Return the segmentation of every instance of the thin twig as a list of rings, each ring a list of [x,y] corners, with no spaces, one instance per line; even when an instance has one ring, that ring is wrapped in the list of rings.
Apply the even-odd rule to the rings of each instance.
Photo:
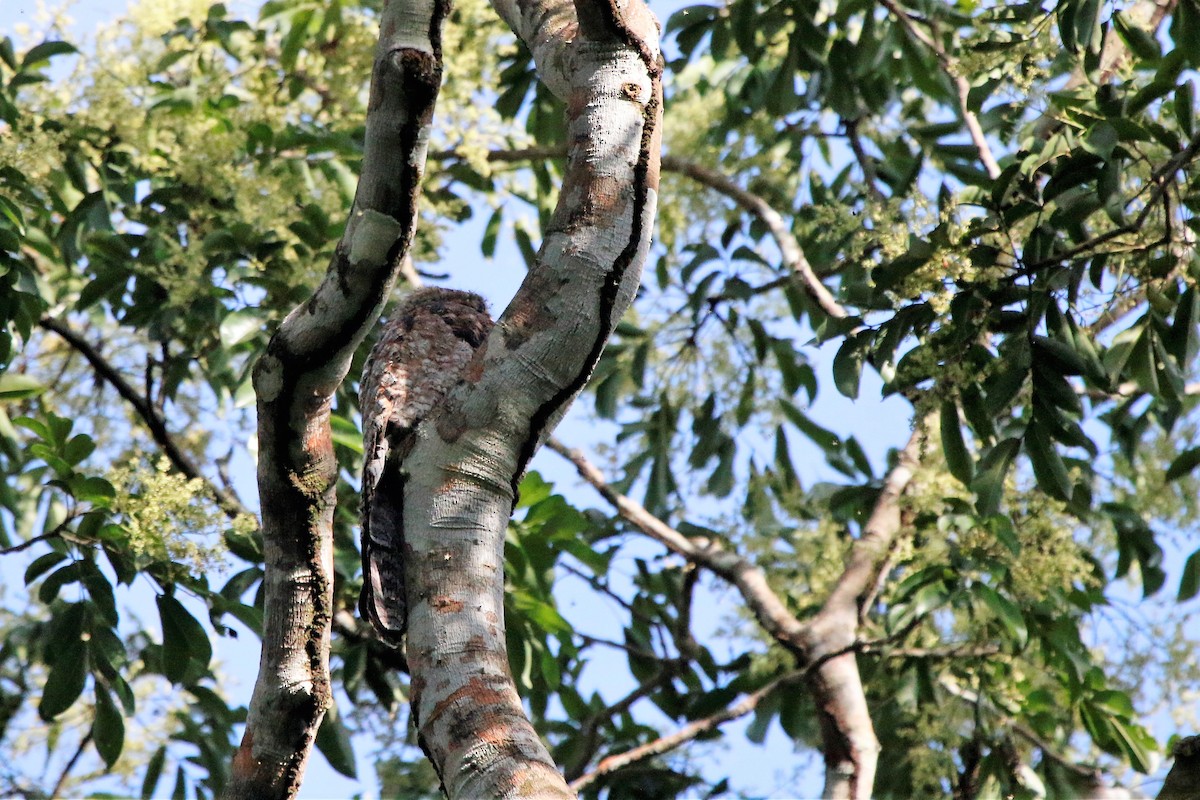
[[[59,537],[63,531],[59,529],[63,526],[58,526],[54,530],[38,535],[16,545],[6,548],[0,550],[0,556],[10,555],[27,549],[40,542]]]
[[[919,647],[897,648],[885,646],[893,637],[880,641],[863,641],[857,650],[863,653],[876,653],[888,658],[908,658],[938,660],[951,660],[961,658],[985,658],[994,656],[1002,652],[1000,647],[995,645],[965,646],[951,646],[939,648],[923,648]]]
[[[746,190],[721,173],[688,160],[669,155],[662,155],[661,166],[662,171],[681,174],[728,197],[745,210],[755,215],[767,228],[779,249],[784,265],[799,281],[803,289],[828,316],[837,319],[847,318],[849,314],[819,279],[783,216],[761,197]],[[564,148],[525,148],[488,152],[488,161],[510,163],[566,157]],[[457,157],[458,153],[452,149],[430,153],[429,159],[440,160]]]
[[[39,327],[55,333],[88,361],[95,373],[114,388],[117,392],[134,410],[173,466],[188,479],[200,479],[207,485],[225,514],[231,519],[250,513],[233,493],[217,486],[204,475],[192,460],[178,445],[169,431],[163,418],[150,402],[130,384],[104,356],[79,333],[63,322],[49,317],[39,319]]]
[[[574,764],[566,767],[564,775],[568,782],[580,779],[600,744],[599,730],[602,724],[611,721],[615,716],[626,713],[632,706],[671,679],[676,673],[677,669],[670,669],[663,665],[654,677],[642,683],[622,698],[588,718],[584,723],[580,735],[582,743],[572,750],[578,754]]]
[[[59,798],[63,796],[62,792],[68,778],[80,759],[87,745],[91,743],[94,735],[90,729],[81,739],[74,753],[65,766],[58,778],[50,795],[51,798]]]
[[[1160,200],[1162,200],[1170,187],[1174,186],[1174,176],[1200,154],[1200,133],[1189,141],[1188,145],[1178,152],[1152,173],[1146,183],[1134,194],[1124,201],[1124,205],[1128,205],[1150,189],[1150,193],[1142,209],[1132,221],[1114,228],[1042,261],[1027,265],[1026,269],[1031,270],[1046,266],[1079,256],[1119,236],[1139,231]]]
[[[23,551],[40,542],[56,538],[63,538],[78,544],[86,543],[86,540],[68,534],[70,524],[82,517],[82,513],[72,513],[51,530],[20,543],[0,551],[0,556],[7,555]]]
[[[878,202],[883,202],[887,199],[879,189],[877,183],[878,179],[876,171],[869,156],[865,151],[858,133],[859,119],[844,120],[846,131],[847,140],[863,174],[864,182],[871,197]]]
[[[774,208],[761,197],[744,189],[723,174],[693,162],[667,155],[662,158],[662,169],[682,174],[709,188],[713,189],[728,197],[745,210],[753,214],[767,227],[779,248],[784,264],[800,281],[804,290],[828,316],[837,319],[847,318],[850,314],[837,301],[817,276],[786,221]]]
[[[940,41],[917,25],[914,19],[893,0],[880,0],[881,4],[897,19],[910,35],[931,50],[935,55],[943,70],[955,85],[959,110],[975,148],[989,176],[994,180],[1001,174],[1001,169],[987,141],[977,115],[969,107],[970,82],[957,72],[956,62],[946,50]]]
[[[789,612],[781,599],[770,587],[762,570],[740,555],[723,549],[717,541],[692,539],[684,535],[651,513],[639,503],[613,489],[596,466],[579,450],[568,448],[555,438],[551,438],[546,445],[572,463],[582,478],[600,493],[617,511],[619,515],[645,534],[679,555],[712,571],[739,589],[756,618],[766,631],[791,651],[806,661],[808,657],[803,625]]]
[[[745,697],[738,702],[708,717],[691,722],[674,733],[664,736],[620,754],[610,756],[600,761],[596,768],[570,783],[572,790],[578,793],[602,777],[641,760],[665,753],[714,729],[727,722],[749,714],[768,696],[777,689],[800,682],[808,675],[808,670],[799,670],[781,677]]]

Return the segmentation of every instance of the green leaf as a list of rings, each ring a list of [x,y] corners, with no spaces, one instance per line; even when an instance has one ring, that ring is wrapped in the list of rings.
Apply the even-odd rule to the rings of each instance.
[[[1142,325],[1140,334],[1135,341],[1130,351],[1125,367],[1140,389],[1152,395],[1158,395],[1160,388],[1158,378],[1158,372],[1154,350],[1154,332],[1150,324]]]
[[[239,311],[235,311],[225,316],[219,327],[219,333],[222,345],[230,348],[243,343],[252,339],[262,330],[263,320],[261,314]]]
[[[994,514],[998,511],[1003,493],[1004,482],[1012,461],[1020,447],[1020,441],[1015,438],[1008,438],[1000,442],[984,454],[979,463],[975,479],[972,481],[971,488],[976,495],[976,507],[979,514],[984,515]]]
[[[141,800],[150,800],[154,795],[164,767],[166,754],[166,745],[159,747],[148,761],[141,789]]]
[[[1030,459],[1039,487],[1053,497],[1067,502],[1071,500],[1072,487],[1068,472],[1053,442],[1041,425],[1036,421],[1027,428],[1025,440],[1025,450]]]
[[[1121,12],[1112,14],[1112,20],[1118,34],[1134,54],[1145,61],[1157,61],[1162,55],[1160,45],[1153,35],[1137,26],[1130,23]]]
[[[1119,749],[1129,760],[1132,767],[1140,773],[1147,775],[1153,771],[1153,766],[1149,750],[1154,747],[1153,739],[1147,735],[1140,726],[1120,719],[1110,718],[1109,723]]]
[[[108,768],[113,766],[122,752],[125,738],[125,729],[123,717],[112,700],[107,690],[97,683],[95,687],[96,704],[95,709],[95,717],[92,729],[94,743],[98,752]]]
[[[850,399],[857,399],[865,353],[861,346],[858,337],[847,337],[833,360],[832,368],[835,385],[839,392]]]
[[[1176,457],[1171,463],[1165,473],[1164,480],[1170,482],[1178,479],[1192,472],[1200,463],[1200,447],[1194,447],[1185,451]]]
[[[908,599],[894,604],[888,613],[888,626],[890,631],[899,631],[944,605],[949,597],[949,591],[946,584],[942,579],[922,585],[916,589]]]
[[[765,740],[771,723],[780,708],[782,692],[772,692],[765,697],[756,708],[753,719],[746,729],[745,735],[748,740],[755,744],[762,744]]]
[[[1136,712],[1128,694],[1122,691],[1110,690],[1095,692],[1091,702],[1118,717],[1132,718]]]
[[[1177,598],[1180,603],[1195,597],[1200,590],[1200,549],[1191,554],[1185,563],[1181,579]]]
[[[89,502],[104,507],[108,507],[108,502],[115,497],[115,489],[109,481],[97,476],[86,476],[76,475],[69,482],[69,487],[72,494],[76,499],[82,502]]]
[[[495,254],[497,242],[503,219],[503,208],[497,208],[493,213],[486,224],[483,237],[481,241],[481,253],[488,258],[493,258]]]
[[[1180,0],[1176,12],[1173,16],[1172,34],[1179,51],[1187,57],[1194,69],[1200,67],[1200,3],[1195,0]]]
[[[186,800],[187,796],[187,781],[186,774],[182,765],[177,766],[176,780],[172,793],[171,800]]]
[[[1015,556],[1020,554],[1021,548],[1021,542],[1017,535],[1011,520],[1008,516],[1001,514],[995,514],[986,518],[984,527]]]
[[[201,669],[207,669],[211,658],[211,645],[203,625],[196,621],[181,603],[172,596],[161,595],[156,598],[163,631],[163,674],[172,681],[180,682],[184,679],[192,661],[197,662]]]
[[[1082,375],[1089,370],[1087,361],[1072,345],[1060,340],[1042,336],[1033,336],[1032,341],[1032,354],[1035,362],[1043,364],[1056,370],[1064,375]]]
[[[113,589],[108,579],[100,569],[91,561],[83,560],[76,563],[80,565],[81,581],[86,589],[93,603],[105,620],[112,626],[117,626],[119,619]]]
[[[1189,138],[1194,136],[1194,116],[1195,112],[1193,83],[1189,80],[1180,84],[1176,90],[1174,101],[1175,115],[1184,134]]]
[[[15,55],[12,39],[6,35],[0,41],[0,61],[2,61],[11,69],[15,70],[18,64]]]
[[[350,778],[356,778],[356,768],[353,747],[348,731],[341,722],[335,705],[331,705],[322,721],[315,740],[316,747],[324,756],[332,768],[341,774]]]
[[[1079,49],[1098,53],[1103,39],[1100,20],[1101,0],[1081,0],[1076,7],[1076,12],[1074,20],[1076,42]]]
[[[27,375],[16,373],[5,373],[0,375],[0,403],[16,401],[38,396],[45,391],[45,387],[37,380]]]
[[[951,398],[942,403],[940,415],[940,427],[943,449],[950,473],[962,483],[969,486],[974,478],[975,472],[974,460],[967,448],[961,430],[957,405]]]
[[[84,688],[88,669],[87,647],[81,635],[73,637],[63,636],[60,645],[61,649],[54,654],[54,661],[46,681],[38,708],[39,716],[44,720],[49,721],[70,708],[81,694]]]
[[[346,448],[359,455],[363,454],[363,434],[355,424],[346,418],[333,414],[330,418],[331,428],[331,437],[333,442]]]
[[[785,417],[798,429],[826,452],[836,451],[840,446],[840,439],[836,434],[814,423],[797,407],[788,400],[781,400],[780,405]]]
[[[27,567],[24,578],[25,585],[27,586],[32,583],[39,577],[57,564],[69,558],[66,554],[59,552],[50,552],[38,557]]]
[[[1023,615],[1018,606],[985,584],[976,583],[971,586],[971,592],[984,603],[1003,625],[1008,634],[1015,642],[1018,650],[1023,649],[1028,641],[1028,629]]]
[[[96,446],[91,437],[85,434],[77,434],[65,443],[62,452],[63,459],[73,466],[77,465],[86,459],[94,451]]]
[[[54,56],[79,52],[74,46],[64,41],[46,41],[28,50],[23,57],[21,69],[25,71],[32,67],[48,60]]]
[[[48,604],[54,601],[62,587],[78,581],[81,576],[82,568],[79,562],[72,562],[49,575],[39,588],[38,596],[42,603]]]
[[[1119,142],[1119,136],[1112,124],[1103,120],[1094,124],[1088,131],[1081,142],[1083,149],[1107,160],[1111,158],[1114,149]]]

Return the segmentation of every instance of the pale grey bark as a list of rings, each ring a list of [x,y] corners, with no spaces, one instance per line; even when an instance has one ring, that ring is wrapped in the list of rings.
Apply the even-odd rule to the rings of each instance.
[[[611,332],[634,297],[650,242],[657,198],[661,93],[656,24],[640,0],[620,5],[603,0],[545,0],[539,3],[498,4],[498,10],[533,50],[542,79],[566,101],[570,152],[559,202],[534,265],[467,374],[438,413],[420,423],[412,451],[405,460],[404,530],[408,617],[407,649],[413,709],[419,739],[451,798],[564,798],[573,796],[524,714],[508,668],[503,615],[503,543],[518,481],[532,455],[585,384]]]

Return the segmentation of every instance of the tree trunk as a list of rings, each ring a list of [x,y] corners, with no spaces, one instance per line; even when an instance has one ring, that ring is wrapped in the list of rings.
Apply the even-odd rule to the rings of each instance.
[[[437,0],[385,3],[373,70],[362,175],[346,229],[323,281],[309,300],[286,317],[254,370],[259,426],[259,485],[265,558],[263,648],[244,735],[224,795],[229,798],[290,798],[298,791],[319,725],[330,700],[329,653],[332,612],[332,529],[337,473],[329,421],[332,396],[347,373],[353,355],[388,298],[412,236],[428,135],[441,76],[441,26],[449,6]]]
[[[484,346],[479,364],[452,393],[439,413],[420,423],[414,448],[404,462],[404,531],[412,705],[420,742],[437,769],[449,798],[574,797],[523,711],[507,663],[503,613],[503,544],[518,482],[528,462],[588,379],[610,334],[634,297],[649,246],[657,199],[661,97],[657,27],[640,1],[621,8],[604,0],[582,0],[575,6],[555,0],[521,6],[498,4],[498,11],[532,49],[542,78],[567,104],[570,150],[559,202],[534,266]]]

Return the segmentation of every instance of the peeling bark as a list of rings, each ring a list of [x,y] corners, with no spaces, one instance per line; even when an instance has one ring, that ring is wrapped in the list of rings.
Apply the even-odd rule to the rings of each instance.
[[[441,77],[441,26],[449,7],[443,0],[385,4],[373,69],[362,175],[347,226],[322,283],[310,298],[284,320],[254,369],[259,429],[259,484],[265,557],[263,650],[243,739],[233,761],[226,798],[290,798],[298,791],[319,725],[330,700],[329,651],[332,614],[332,523],[337,473],[329,421],[332,396],[347,373],[354,352],[388,298],[411,240],[432,115]]]
[[[488,340],[480,371],[454,389],[441,410],[418,426],[414,448],[404,462],[404,530],[408,620],[407,648],[413,713],[421,745],[434,764],[449,798],[565,798],[574,797],[525,715],[508,668],[503,615],[503,545],[507,523],[526,464],[585,384],[616,324],[633,299],[648,250],[657,200],[661,90],[656,24],[640,1],[621,6],[607,0],[549,1],[538,3],[497,3],[497,10],[532,49],[542,79],[567,103],[570,152],[560,199],[534,266]]]

